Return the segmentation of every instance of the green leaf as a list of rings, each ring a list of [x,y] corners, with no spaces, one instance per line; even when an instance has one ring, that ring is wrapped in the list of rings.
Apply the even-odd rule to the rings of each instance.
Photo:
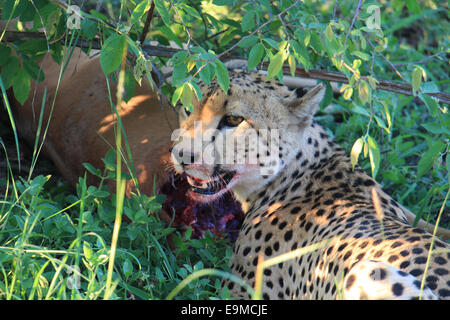
[[[199,99],[199,102],[202,98],[202,93],[201,89],[195,82],[191,82],[191,84],[193,88],[196,95],[198,101]]]
[[[132,25],[139,21],[144,14],[148,11],[150,7],[150,3],[149,0],[143,0],[135,7],[131,15],[131,23]]]
[[[88,242],[84,241],[83,244],[83,251],[85,258],[89,261],[92,257],[94,252],[93,251],[90,244]]]
[[[333,91],[332,86],[331,86],[329,81],[325,81],[324,83],[326,84],[326,90],[323,98],[319,105],[320,109],[322,109],[330,105],[333,99]]]
[[[279,45],[279,43],[273,39],[269,38],[264,38],[263,41],[265,42],[274,49],[276,50],[280,50]]]
[[[379,147],[375,139],[374,140],[371,136],[367,136],[367,143],[369,151],[369,157],[371,165],[372,171],[372,176],[375,180],[375,178],[379,169],[380,162],[381,158]]]
[[[306,71],[308,71],[312,66],[307,48],[300,42],[296,41],[293,41],[291,42],[294,48],[295,53],[297,54],[301,64],[303,65]]]
[[[155,8],[160,15],[161,18],[166,26],[170,27],[170,17],[169,13],[167,9],[164,5],[164,1],[160,0],[153,0],[155,4]]]
[[[171,104],[175,106],[181,97],[182,93],[183,93],[184,87],[185,86],[181,85],[180,86],[179,85],[172,96],[171,103]]]
[[[267,80],[271,79],[272,78],[279,73],[282,67],[284,60],[284,55],[283,51],[279,51],[278,53],[274,55],[271,59],[268,67]]]
[[[171,58],[171,61],[174,66],[176,66],[182,63],[184,64],[185,60],[188,58],[189,54],[189,52],[185,50],[184,50],[176,52]]]
[[[412,86],[413,94],[416,95],[420,88],[420,86],[422,82],[423,69],[416,67],[413,72],[411,77],[412,81]]]
[[[384,129],[387,133],[390,133],[390,131],[386,125],[383,119],[379,117],[376,115],[374,115],[374,117],[379,127]]]
[[[5,89],[7,89],[12,85],[13,81],[15,75],[19,69],[19,62],[16,56],[10,56],[7,61],[3,67],[1,71],[1,75],[4,85]]]
[[[216,66],[216,72],[217,78],[219,85],[226,94],[228,91],[230,82],[229,77],[228,71],[226,67],[220,60],[216,60],[215,64]]]
[[[32,3],[31,1],[21,1],[22,4],[23,2],[23,11],[21,12],[20,19],[21,22],[26,22],[33,21],[33,20],[37,14],[36,9]]]
[[[420,8],[416,0],[406,0],[406,5],[408,9],[411,13],[418,14],[421,12]]]
[[[133,271],[133,267],[131,261],[128,259],[126,259],[123,265],[123,271],[125,276],[128,277],[132,275]]]
[[[435,93],[439,92],[439,88],[436,84],[435,82],[429,81],[428,82],[424,82],[421,87],[422,87],[422,92],[425,93]]]
[[[2,66],[8,60],[11,53],[11,48],[1,43],[0,44],[0,66]]]
[[[14,0],[10,0],[5,2],[2,7],[1,14],[1,18],[0,20],[6,21],[11,18],[12,19],[17,18],[21,13],[24,7],[20,5],[20,1],[16,6]],[[2,30],[3,32],[3,28],[1,28]]]
[[[135,81],[133,73],[131,72],[127,69],[125,72],[124,86],[125,94],[123,98],[125,102],[127,102],[134,96],[135,88]]]
[[[372,58],[371,57],[369,54],[359,51],[353,51],[351,54],[360,58],[363,60],[368,61]]]
[[[92,10],[89,11],[90,14],[94,16],[100,20],[106,21],[110,20],[106,16],[92,9]]]
[[[175,66],[172,73],[172,83],[175,85],[177,85],[184,81],[188,77],[187,64],[179,64]]]
[[[102,160],[104,162],[106,170],[115,171],[116,169],[116,152],[114,149],[110,149]]]
[[[193,17],[197,19],[201,19],[202,18],[200,14],[198,13],[196,9],[184,3],[181,3],[180,5],[186,13],[187,13]]]
[[[419,98],[424,102],[427,107],[428,110],[432,117],[436,117],[439,113],[439,106],[436,100],[432,97],[426,94],[419,93]]]
[[[290,70],[290,73],[293,78],[295,76],[296,68],[296,61],[294,56],[293,55],[289,55],[288,58],[288,62]]]
[[[246,48],[255,45],[258,41],[259,40],[258,37],[254,36],[250,36],[244,40],[239,44],[239,47],[244,48]]]
[[[371,112],[370,114],[367,110],[360,106],[354,103],[353,102],[352,111],[358,114],[365,115],[363,116],[371,117]]]
[[[311,39],[311,35],[310,31],[309,31],[305,29],[298,29],[295,33],[297,36],[300,42],[302,42],[306,48],[310,43]]]
[[[126,37],[118,34],[114,33],[106,40],[101,50],[100,57],[100,64],[104,73],[107,75],[111,73],[120,67],[122,61],[126,54],[126,49],[127,41]]]
[[[412,74],[412,78],[411,76],[412,82],[412,87],[413,93],[415,96],[418,90],[419,90],[422,80],[422,73],[420,69],[416,68],[415,68]]]
[[[255,26],[255,11],[251,10],[246,12],[242,19],[241,26],[242,31],[245,32],[254,28]]]
[[[99,169],[97,169],[89,163],[83,163],[83,165],[87,171],[91,173],[93,175],[98,176],[96,177],[101,177],[101,170]]]
[[[214,5],[220,6],[223,6],[231,4],[234,1],[232,0],[215,0],[213,1]]]
[[[29,59],[24,59],[23,62],[23,66],[29,75],[35,80],[39,82],[42,82],[44,79],[44,73],[37,64],[33,61]]]
[[[191,109],[190,107],[192,104],[193,97],[194,91],[192,85],[189,83],[187,82],[183,84],[183,89],[181,97],[181,100],[184,106],[187,108]]]
[[[18,47],[19,51],[24,54],[36,56],[43,55],[47,53],[48,48],[46,40],[31,39],[33,40],[28,40],[24,42],[21,42]]]
[[[333,36],[334,36],[333,31],[331,25],[332,24],[328,24],[325,30],[325,34],[328,40],[332,40]]]
[[[421,177],[430,170],[434,163],[446,146],[446,144],[439,140],[435,141],[434,141],[427,151],[424,154],[420,160],[417,167],[417,177],[419,178]]]
[[[62,45],[59,43],[54,43],[50,45],[51,51],[51,55],[55,62],[59,64],[61,64],[63,59],[64,51]]]
[[[421,124],[426,130],[434,134],[437,134],[450,133],[450,130],[446,128],[444,128],[441,124],[435,123],[424,123],[426,124]]]
[[[207,65],[202,68],[199,73],[200,78],[205,84],[209,85],[214,77],[215,73],[215,69],[213,65],[211,63],[207,63]]]
[[[370,90],[369,86],[367,82],[363,80],[361,80],[358,86],[358,93],[362,103],[365,104],[369,102],[370,102],[371,98]]]
[[[174,34],[171,28],[170,28],[165,25],[161,25],[163,26],[159,26],[158,28],[166,38],[173,41],[181,48],[183,47],[183,44],[179,37]]]
[[[250,70],[254,69],[258,65],[262,58],[264,54],[264,47],[261,43],[257,43],[250,51],[248,61],[248,69]]]
[[[30,89],[30,77],[28,73],[27,73],[25,69],[21,68],[16,74],[13,81],[13,90],[15,98],[23,105],[27,99],[29,95]]]
[[[185,232],[185,234],[184,235],[186,240],[189,240],[191,238],[192,232],[192,228],[190,225]]]
[[[364,143],[362,138],[360,138],[356,140],[352,148],[351,153],[351,159],[352,169],[353,171],[358,161],[359,156],[362,150],[363,146]]]
[[[83,37],[89,40],[93,40],[97,33],[97,24],[95,21],[88,19],[83,19],[81,22],[81,28]]]
[[[323,45],[321,39],[316,33],[312,33],[311,36],[311,41],[310,46],[317,54],[321,54],[323,50]]]

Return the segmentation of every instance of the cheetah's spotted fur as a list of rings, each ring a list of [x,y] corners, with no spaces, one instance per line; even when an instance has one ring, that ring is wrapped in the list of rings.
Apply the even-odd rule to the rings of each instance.
[[[208,86],[202,85],[203,99],[195,102],[193,113],[180,121],[191,137],[201,133],[193,131],[193,120],[202,120],[204,128],[218,128],[224,115],[229,114],[241,116],[247,120],[230,132],[238,137],[243,127],[280,129],[280,152],[276,159],[270,156],[258,160],[260,168],[275,160],[280,166],[280,170],[265,176],[246,166],[232,164],[220,165],[220,170],[237,171],[242,178],[231,188],[247,214],[234,247],[231,268],[235,274],[249,284],[254,285],[256,268],[260,254],[266,259],[327,239],[334,238],[326,247],[268,268],[264,272],[262,293],[264,299],[336,299],[340,293],[346,299],[413,299],[419,297],[421,281],[425,277],[422,295],[423,299],[450,299],[450,245],[438,239],[434,239],[434,249],[426,276],[424,271],[433,236],[422,229],[410,227],[406,218],[408,211],[383,191],[381,187],[358,166],[353,170],[349,158],[312,117],[324,93],[324,88],[320,85],[310,90],[291,91],[278,82],[266,80],[259,74],[235,70],[230,72],[230,88],[228,94],[224,93],[214,81]],[[200,164],[182,165],[172,156],[177,170],[202,179],[206,176],[212,176],[218,166],[208,166]],[[233,282],[225,282],[234,298],[250,298],[245,290]],[[377,214],[372,197],[373,187],[379,197],[382,210],[382,221]]]

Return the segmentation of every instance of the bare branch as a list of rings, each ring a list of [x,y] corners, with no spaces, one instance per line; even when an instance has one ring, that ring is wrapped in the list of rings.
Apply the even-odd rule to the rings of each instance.
[[[344,44],[344,49],[348,48],[347,47],[347,44],[348,38],[355,23],[357,18],[359,15],[362,2],[362,0],[359,0],[355,13],[350,26],[345,37]]]
[[[381,53],[377,53],[381,55],[383,59],[387,62],[397,75],[405,82],[407,82],[406,80],[393,64],[382,54]],[[377,54],[376,50],[375,52],[375,47],[367,35],[364,35],[365,38],[371,47],[374,53]]]
[[[142,33],[140,37],[140,43],[143,44],[147,35],[153,16],[155,5],[154,1],[152,1],[150,8],[147,14],[146,23],[145,21],[144,27]]]
[[[346,75],[342,73],[322,70],[310,69],[307,72],[304,68],[298,67],[296,69],[295,76],[304,78],[322,80],[326,80],[341,83],[349,83]],[[376,89],[412,96],[413,94],[411,85],[405,82],[400,82],[376,79],[379,81]],[[34,39],[45,39],[45,37],[42,33],[28,32],[7,31],[5,35],[7,43],[18,40],[23,41]],[[181,49],[178,49],[160,46],[144,45],[141,49],[150,56],[171,57]],[[441,103],[450,104],[450,94],[442,92],[437,92],[433,93],[426,93],[426,94],[435,98]],[[77,46],[85,48],[102,49],[99,40],[93,40],[92,42],[84,41],[78,41]],[[283,69],[284,74],[289,75],[290,71],[289,66],[285,65]],[[217,57],[218,58],[231,51],[230,48]],[[264,63],[263,67],[267,68],[269,63]],[[235,44],[232,48],[236,47]]]
[[[421,60],[417,61],[400,63],[393,63],[394,66],[403,66],[415,64],[427,64],[431,62],[434,59],[438,57],[443,54],[447,54],[449,52],[443,51],[442,51],[427,57]]]

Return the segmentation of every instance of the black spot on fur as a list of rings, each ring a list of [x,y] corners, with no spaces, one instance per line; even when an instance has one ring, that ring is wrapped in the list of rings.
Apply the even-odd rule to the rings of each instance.
[[[287,231],[284,235],[284,240],[286,241],[290,241],[292,238],[293,233],[292,230]]]
[[[401,296],[403,293],[404,289],[402,284],[400,283],[394,283],[394,285],[392,287],[392,291],[395,296]]]
[[[378,281],[383,280],[386,278],[387,273],[385,269],[381,268],[379,268],[372,270],[372,272],[370,273],[370,277],[374,280]]]

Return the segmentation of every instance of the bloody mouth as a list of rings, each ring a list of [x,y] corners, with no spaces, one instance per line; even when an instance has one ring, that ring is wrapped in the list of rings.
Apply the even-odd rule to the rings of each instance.
[[[202,195],[214,195],[218,193],[227,188],[227,187],[230,182],[235,176],[235,172],[228,171],[226,172],[218,173],[208,180],[204,180],[188,175],[186,177],[188,183],[189,183],[191,191]]]
[[[202,238],[207,230],[219,238],[224,237],[230,239],[233,243],[237,238],[240,227],[243,221],[244,217],[240,204],[236,202],[231,192],[224,192],[222,196],[215,200],[207,203],[198,202],[195,198],[189,196],[190,193],[198,194],[208,196],[216,194],[224,190],[235,175],[233,172],[224,172],[215,176],[210,180],[202,180],[185,174],[173,176],[173,181],[162,186],[161,192],[167,196],[166,200],[163,205],[163,209],[171,215],[175,212],[174,224],[181,224],[192,227],[192,238]]]

